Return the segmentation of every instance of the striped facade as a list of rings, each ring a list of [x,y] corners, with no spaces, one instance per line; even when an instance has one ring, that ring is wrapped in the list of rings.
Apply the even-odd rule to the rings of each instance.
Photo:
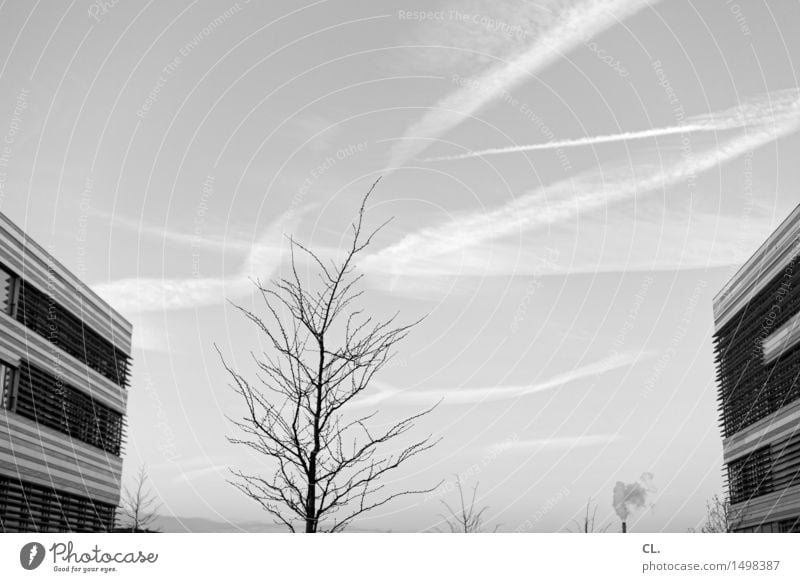
[[[113,528],[115,508],[119,502],[123,443],[132,332],[131,325],[8,219],[0,213],[0,403],[0,531],[104,531]]]
[[[799,205],[714,298],[715,342],[720,420],[723,437],[723,457],[731,506],[730,525],[733,531],[756,532],[800,532],[800,207]]]

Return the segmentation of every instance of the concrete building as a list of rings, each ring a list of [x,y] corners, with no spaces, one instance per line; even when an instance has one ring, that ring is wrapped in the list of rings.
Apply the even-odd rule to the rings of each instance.
[[[0,213],[0,429],[0,531],[104,531],[113,527],[114,512],[120,496],[121,458],[131,347],[132,326],[8,219]]]
[[[716,362],[718,372],[720,421],[723,435],[723,453],[731,505],[731,531],[762,532],[800,532],[800,207],[799,205],[724,287],[714,300]]]

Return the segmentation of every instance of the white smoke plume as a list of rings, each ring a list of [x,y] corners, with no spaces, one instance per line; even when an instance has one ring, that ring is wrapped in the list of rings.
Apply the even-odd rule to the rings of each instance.
[[[627,484],[620,481],[616,483],[613,493],[613,505],[617,514],[624,523],[627,520],[631,513],[652,504],[648,502],[648,495],[655,491],[652,481],[653,477],[653,473],[643,473],[639,481]]]

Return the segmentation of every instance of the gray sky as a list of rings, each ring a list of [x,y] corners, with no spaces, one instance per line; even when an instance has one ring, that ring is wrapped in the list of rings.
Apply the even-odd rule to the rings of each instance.
[[[375,224],[396,216],[364,262],[368,309],[429,317],[404,344],[396,363],[382,375],[373,398],[387,420],[445,396],[444,404],[418,428],[444,436],[443,443],[400,475],[391,487],[419,487],[459,473],[470,487],[478,481],[489,522],[510,530],[556,531],[566,529],[592,496],[599,505],[598,519],[618,528],[611,503],[614,484],[653,473],[652,507],[633,513],[631,530],[680,532],[699,523],[706,499],[722,490],[712,347],[711,298],[797,202],[800,95],[793,60],[800,48],[793,26],[800,18],[797,2],[595,0],[387,2],[199,2],[122,2],[102,10],[90,2],[4,1],[0,7],[0,129],[6,148],[0,161],[0,208],[128,317],[136,328],[133,383],[130,393],[126,477],[144,461],[165,508],[177,515],[232,520],[261,518],[260,510],[225,481],[228,466],[263,470],[261,460],[227,443],[228,421],[240,408],[213,350],[214,341],[240,365],[260,340],[225,300],[253,305],[248,277],[275,277],[286,265],[285,232],[331,255],[342,244],[361,195],[378,175],[384,176],[368,214]],[[418,530],[437,523],[438,498],[398,501],[357,524],[366,529]]]

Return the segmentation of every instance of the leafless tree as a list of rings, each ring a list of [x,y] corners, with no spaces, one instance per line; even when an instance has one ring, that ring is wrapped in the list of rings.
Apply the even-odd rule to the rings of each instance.
[[[157,531],[152,526],[158,516],[157,512],[160,507],[158,500],[149,488],[146,467],[142,465],[136,475],[131,488],[125,486],[117,513],[118,527],[132,532]]]
[[[481,508],[476,508],[476,500],[479,483],[476,483],[472,490],[471,497],[467,500],[464,495],[463,486],[459,476],[456,476],[456,486],[459,496],[459,507],[455,509],[445,501],[441,500],[442,505],[446,508],[448,514],[439,516],[445,521],[450,533],[481,533],[484,527],[483,518],[483,514],[489,509],[488,505]],[[499,524],[494,529],[495,532],[499,527]]]
[[[736,526],[740,519],[740,515],[733,511],[728,500],[715,494],[711,499],[706,502],[706,511],[705,520],[700,529],[700,533],[726,533],[732,531]]]
[[[591,497],[587,502],[585,514],[582,520],[583,521],[573,520],[572,525],[567,531],[574,533],[606,533],[610,526],[606,525],[598,528],[596,525],[597,504],[593,504]]]
[[[363,275],[355,272],[356,261],[385,224],[368,233],[364,232],[365,209],[377,180],[363,199],[352,229],[352,240],[340,259],[326,261],[291,237],[291,273],[267,286],[255,282],[265,308],[265,318],[240,306],[236,306],[265,338],[269,353],[251,354],[258,382],[253,384],[230,366],[217,347],[222,362],[232,379],[232,386],[246,404],[246,412],[240,419],[230,419],[243,436],[228,438],[231,443],[245,445],[270,460],[272,467],[267,476],[232,470],[234,485],[261,505],[275,520],[293,532],[341,531],[356,518],[399,497],[430,491],[434,488],[390,493],[385,489],[384,478],[412,458],[438,443],[431,435],[401,446],[400,441],[432,408],[376,428],[378,410],[363,414],[355,404],[379,372],[395,354],[394,348],[421,320],[405,325],[396,325],[397,313],[384,321],[367,314],[356,305],[363,292],[358,288]],[[316,276],[309,282],[300,277],[296,255],[305,256]]]

